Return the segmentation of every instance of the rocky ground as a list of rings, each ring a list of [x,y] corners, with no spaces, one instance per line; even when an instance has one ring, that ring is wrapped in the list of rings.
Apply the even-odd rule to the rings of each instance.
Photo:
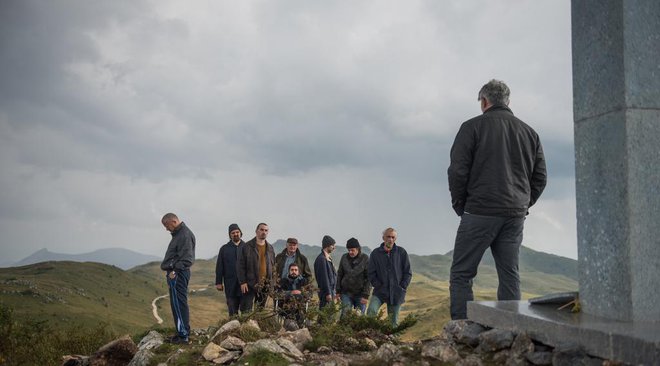
[[[211,365],[215,364],[236,365],[376,365],[568,365],[598,365],[611,366],[623,364],[590,356],[578,348],[569,344],[555,348],[539,343],[523,333],[517,334],[510,331],[488,328],[469,321],[452,321],[447,323],[442,334],[435,338],[409,343],[398,342],[397,337],[385,336],[364,337],[365,333],[343,340],[341,348],[324,346],[313,349],[313,336],[308,328],[287,331],[282,327],[278,330],[262,330],[256,321],[249,320],[242,323],[237,320],[230,320],[218,329],[195,330],[189,345],[173,345],[165,342],[163,335],[155,331],[149,333],[136,344],[127,335],[104,346],[91,356],[65,355],[62,366],[106,366],[125,365],[136,366],[159,365]],[[353,352],[346,352],[347,345],[352,345]]]

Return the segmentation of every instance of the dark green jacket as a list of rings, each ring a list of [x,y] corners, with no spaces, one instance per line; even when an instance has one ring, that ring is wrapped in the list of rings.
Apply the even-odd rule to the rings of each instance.
[[[300,251],[299,249],[296,249],[295,259],[294,262],[298,265],[300,273],[307,281],[307,283],[311,283],[313,279],[312,272],[307,259]],[[286,248],[275,257],[275,266],[276,270],[275,277],[280,281],[287,254],[287,250]]]
[[[368,276],[368,268],[369,256],[361,252],[354,258],[351,258],[348,253],[344,254],[341,258],[338,271],[337,272],[337,288],[336,292],[339,294],[345,294],[353,297],[358,296],[367,299],[371,290],[371,287]]]

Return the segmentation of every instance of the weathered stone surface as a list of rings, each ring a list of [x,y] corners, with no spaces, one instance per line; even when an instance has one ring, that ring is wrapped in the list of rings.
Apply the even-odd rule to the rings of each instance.
[[[285,338],[280,338],[276,341],[278,345],[284,349],[286,354],[295,360],[300,361],[302,361],[304,357],[303,353],[297,348],[293,342]]]
[[[390,363],[392,362],[401,355],[401,352],[398,347],[397,347],[392,344],[388,343],[383,343],[376,353],[376,357],[386,363]]]
[[[223,340],[220,344],[221,347],[227,350],[242,350],[246,343],[242,340],[236,337],[232,336],[229,336]]]
[[[451,339],[459,343],[466,344],[474,347],[478,345],[479,341],[479,335],[487,329],[480,324],[465,320],[452,320],[447,323],[443,329],[447,339]]]
[[[240,352],[236,351],[228,351],[224,353],[223,353],[220,357],[213,360],[212,362],[216,364],[225,364],[235,360],[239,358],[241,354]]]
[[[540,352],[535,352],[528,354],[527,354],[526,358],[531,364],[541,366],[546,365],[552,365],[553,353],[548,351],[542,351]]]
[[[78,355],[66,355],[62,357],[63,361],[62,366],[88,366],[89,364],[89,358],[88,356]]]
[[[138,348],[129,336],[126,335],[103,346],[89,358],[89,366],[110,366],[119,365],[123,366],[128,364],[133,358],[137,352]]]
[[[377,344],[372,339],[368,338],[364,338],[364,341],[366,345],[369,350],[377,350],[378,348]]]
[[[128,365],[126,366],[148,366],[150,362],[151,358],[153,358],[154,354],[151,350],[147,349],[140,349],[135,355]]]
[[[260,331],[261,329],[258,323],[258,322],[253,319],[249,319],[246,323],[247,325],[255,328]]]
[[[324,346],[320,346],[317,350],[318,353],[323,354],[328,354],[332,352],[332,349],[330,347]]]
[[[510,331],[506,330],[498,329],[494,329],[484,332],[479,335],[479,344],[478,348],[480,352],[493,352],[502,349],[510,347],[514,339],[514,333]]]
[[[208,361],[212,361],[215,359],[219,358],[222,354],[227,352],[227,350],[220,346],[212,342],[209,342],[202,352],[202,357]]]
[[[474,355],[467,356],[467,357],[456,362],[456,366],[482,366],[483,364],[480,358]]]
[[[238,320],[231,320],[220,327],[211,339],[216,341],[217,337],[218,337],[235,330],[239,328],[241,324]]]
[[[534,344],[530,338],[527,333],[519,333],[515,338],[511,346],[512,357],[523,359],[528,354],[534,352]]]
[[[438,360],[442,362],[451,363],[455,363],[460,359],[460,355],[454,346],[446,342],[440,341],[433,341],[423,345],[421,351],[421,356],[431,358]]]
[[[283,328],[287,331],[295,331],[300,329],[297,323],[294,319],[285,319],[284,322]]]
[[[140,341],[137,346],[139,350],[148,350],[156,348],[160,346],[164,343],[164,338],[161,334],[157,332],[152,330],[144,337]]]
[[[493,355],[493,362],[498,365],[504,365],[510,357],[511,356],[511,352],[509,349],[505,349],[498,352]]]
[[[254,352],[259,350],[263,350],[274,353],[283,355],[286,353],[284,349],[278,345],[277,341],[270,339],[260,339],[258,341],[246,344],[244,348],[244,355],[249,355]]]
[[[552,361],[552,366],[564,366],[581,365],[587,356],[585,352],[579,346],[572,344],[563,344],[554,349]]]
[[[285,338],[291,340],[301,352],[304,350],[304,345],[308,342],[312,340],[311,334],[308,328],[304,328],[297,331],[283,333],[280,338]]]

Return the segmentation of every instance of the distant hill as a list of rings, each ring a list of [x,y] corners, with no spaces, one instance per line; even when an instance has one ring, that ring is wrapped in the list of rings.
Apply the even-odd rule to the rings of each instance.
[[[10,266],[23,266],[42,262],[55,261],[92,262],[102,263],[115,266],[125,270],[148,262],[160,260],[161,258],[154,256],[140,253],[130,250],[122,248],[106,248],[87,253],[79,254],[67,254],[51,252],[46,249],[42,249],[23,259]]]

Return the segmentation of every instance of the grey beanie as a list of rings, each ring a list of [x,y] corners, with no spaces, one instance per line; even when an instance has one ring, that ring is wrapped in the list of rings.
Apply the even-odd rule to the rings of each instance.
[[[231,234],[232,231],[237,230],[241,233],[241,237],[242,235],[242,231],[236,223],[232,223],[234,224],[229,225],[228,229],[228,233]]]
[[[322,248],[324,249],[336,243],[334,239],[328,235],[325,235],[322,240]]]
[[[359,241],[355,238],[351,238],[347,241],[346,245],[347,249],[355,248],[360,249],[360,245]]]

